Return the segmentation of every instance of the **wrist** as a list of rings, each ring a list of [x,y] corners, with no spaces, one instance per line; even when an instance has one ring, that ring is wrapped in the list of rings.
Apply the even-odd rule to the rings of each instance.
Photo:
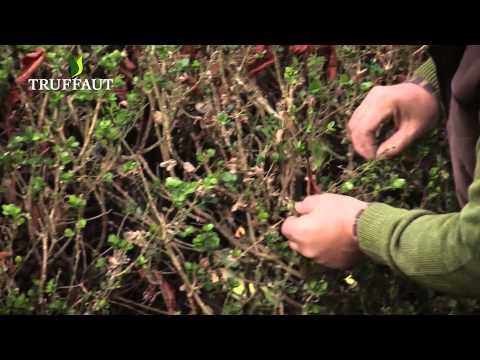
[[[368,203],[363,203],[361,207],[358,209],[354,218],[353,224],[351,226],[352,235],[351,235],[354,242],[358,247],[359,242],[358,237],[358,224],[361,217],[364,212],[370,204]]]

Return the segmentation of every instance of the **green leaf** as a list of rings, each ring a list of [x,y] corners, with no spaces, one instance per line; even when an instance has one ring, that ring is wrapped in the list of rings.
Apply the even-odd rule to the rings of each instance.
[[[187,261],[184,264],[185,270],[188,272],[192,272],[195,268],[195,264],[191,262]]]
[[[86,200],[81,197],[79,197],[75,195],[68,195],[67,198],[67,203],[72,207],[78,209],[85,207],[86,203]]]
[[[220,239],[217,233],[215,232],[206,232],[208,233],[203,233],[196,236],[193,240],[193,247],[199,251],[212,251],[216,249],[220,246]]]
[[[176,61],[177,69],[180,71],[186,70],[184,69],[187,68],[190,63],[190,59],[187,57],[180,59]]]
[[[221,177],[221,180],[226,183],[232,183],[236,182],[238,177],[237,176],[236,174],[232,174],[231,172],[224,172]]]
[[[98,258],[95,264],[95,267],[98,269],[104,268],[106,265],[106,259],[104,257],[100,257],[99,260]]]
[[[85,228],[87,223],[87,220],[85,219],[81,219],[77,222],[76,226],[78,230],[81,230]]]
[[[341,74],[339,79],[338,80],[339,85],[351,85],[353,84],[353,80],[349,78],[347,74]]]
[[[284,77],[286,81],[289,85],[295,85],[298,83],[299,79],[298,80],[299,75],[299,71],[295,68],[292,66],[288,66],[285,68]]]
[[[214,225],[210,223],[211,224],[207,224],[202,227],[202,230],[206,232],[211,231],[214,229]]]
[[[114,247],[117,247],[120,243],[121,241],[117,235],[111,234],[110,234],[107,239],[107,242]]]
[[[106,172],[108,173],[105,173],[103,177],[103,181],[109,184],[112,183],[114,174],[110,172]]]
[[[142,255],[141,255],[137,258],[136,263],[141,267],[147,264],[147,262],[146,258]]]
[[[195,233],[195,227],[194,227],[190,225],[186,227],[184,231],[179,234],[180,237],[185,238]]]
[[[230,123],[231,121],[230,117],[224,112],[220,112],[217,116],[217,120],[223,125],[226,125]]]
[[[259,289],[261,289],[264,295],[266,300],[271,304],[276,306],[279,302],[279,298],[267,287],[265,286],[263,286]]]
[[[209,175],[211,176],[207,176],[204,180],[203,178],[202,185],[207,189],[211,189],[214,187],[218,184],[218,179],[213,175]]]
[[[330,121],[327,126],[326,131],[328,133],[334,133],[336,129],[335,130],[335,125],[336,125],[335,121]]]
[[[18,217],[21,213],[21,209],[16,206],[13,204],[5,204],[3,205],[2,206],[2,213],[5,217],[6,216],[14,218]]]
[[[320,80],[318,78],[314,78],[316,79],[311,80],[308,87],[308,92],[313,95],[319,94],[322,88]]]
[[[311,154],[313,158],[313,165],[314,169],[320,169],[328,159],[329,155],[328,146],[323,140],[317,139],[309,141],[309,147],[311,150]]]
[[[74,136],[70,136],[67,140],[66,142],[66,146],[72,150],[78,148],[80,144]]]
[[[350,181],[345,181],[342,185],[340,189],[342,193],[347,193],[353,190],[354,188],[354,184]]]
[[[261,211],[258,215],[258,217],[261,222],[265,222],[268,221],[269,217],[269,216],[268,212],[264,211]]]
[[[60,180],[64,182],[68,182],[72,180],[74,177],[74,172],[72,171],[69,171],[62,173],[60,177]]]
[[[73,159],[71,155],[68,151],[63,151],[59,153],[59,157],[60,161],[63,165],[66,165],[73,161]]]
[[[174,177],[167,177],[166,179],[165,186],[170,189],[174,189],[180,187],[184,183],[181,179]]]
[[[215,149],[210,148],[206,150],[206,155],[210,158],[214,156],[215,156],[216,152]]]
[[[45,291],[48,294],[52,294],[54,293],[56,289],[56,285],[54,279],[50,279],[52,280],[49,280],[46,286]]]
[[[182,191],[185,195],[189,195],[195,193],[197,190],[199,186],[199,182],[197,181],[191,181],[193,182],[184,183],[182,187]]]
[[[71,228],[68,228],[64,230],[64,235],[65,237],[70,238],[74,237],[75,233]]]
[[[369,90],[369,89],[373,87],[374,83],[370,81],[365,81],[367,82],[362,82],[360,86],[360,89],[365,92]]]
[[[392,187],[396,189],[401,189],[405,188],[406,184],[406,180],[402,178],[397,178],[399,179],[395,179],[391,184]]]
[[[45,182],[43,178],[38,176],[34,177],[33,177],[31,181],[32,186],[32,190],[34,194],[41,192],[44,188],[45,186]]]
[[[245,295],[246,291],[246,289],[244,281],[240,279],[237,279],[238,285],[236,286],[232,289],[232,293],[238,297]]]
[[[127,173],[139,167],[139,165],[136,161],[132,160],[127,162],[122,165],[122,171],[125,173]]]

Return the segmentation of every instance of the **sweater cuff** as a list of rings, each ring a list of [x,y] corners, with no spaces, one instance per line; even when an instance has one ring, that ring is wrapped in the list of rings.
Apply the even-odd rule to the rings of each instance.
[[[364,253],[375,261],[386,265],[390,265],[389,254],[389,244],[395,228],[395,224],[398,223],[399,219],[408,213],[408,210],[396,208],[382,203],[372,203],[364,211],[358,221],[358,239],[360,248]]]
[[[422,86],[433,93],[440,100],[440,87],[438,81],[437,75],[436,66],[432,58],[430,58],[420,66],[414,73],[413,78],[409,80],[418,84]]]

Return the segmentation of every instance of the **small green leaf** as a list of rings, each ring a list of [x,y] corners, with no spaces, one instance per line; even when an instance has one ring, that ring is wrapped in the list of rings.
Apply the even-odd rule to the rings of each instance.
[[[54,293],[56,289],[56,285],[54,280],[52,279],[50,280],[49,280],[46,286],[45,291],[48,294],[52,294]]]
[[[105,173],[103,177],[103,181],[109,184],[112,183],[113,179],[113,174],[112,172],[108,172],[106,173]]]
[[[370,81],[365,81],[367,82],[362,82],[360,86],[361,90],[365,92],[369,90],[369,89],[373,87],[374,83]]]
[[[340,189],[342,193],[347,193],[353,190],[354,189],[354,185],[351,181],[347,181],[343,183]]]
[[[68,171],[63,173],[60,175],[60,180],[64,182],[70,182],[74,177],[74,172],[72,171]]]
[[[122,165],[122,171],[125,173],[127,173],[139,167],[139,165],[136,161],[132,160],[127,162]]]
[[[215,149],[210,148],[206,150],[206,155],[210,158],[214,156],[215,156],[216,152]]]
[[[2,205],[2,213],[5,217],[6,216],[14,218],[19,217],[17,216],[21,214],[21,209],[16,206],[13,204],[6,204]]]
[[[334,133],[336,129],[335,130],[335,125],[336,125],[335,121],[330,121],[327,126],[326,131],[328,133]]]
[[[213,232],[208,232],[197,235],[193,240],[193,247],[199,251],[212,251],[216,249],[220,246],[220,239],[217,233],[212,231]]]
[[[75,149],[79,147],[80,143],[78,142],[74,136],[70,136],[67,140],[66,142],[66,146],[71,149]]]
[[[264,211],[261,211],[258,215],[258,217],[261,222],[265,222],[268,221],[269,217],[269,216],[268,212]]]
[[[104,257],[100,257],[99,260],[98,258],[95,264],[95,267],[98,269],[104,268],[106,264],[106,259]]]
[[[45,182],[43,178],[41,177],[35,176],[37,177],[33,177],[31,181],[32,186],[32,190],[34,194],[36,194],[40,192],[44,189],[45,185]]]
[[[176,64],[178,68],[178,70],[183,71],[190,63],[190,59],[187,57],[180,59],[176,61]]]
[[[76,226],[78,230],[81,230],[85,228],[87,223],[87,220],[85,219],[81,219],[77,222]]]
[[[72,207],[78,209],[84,208],[86,204],[86,200],[81,197],[74,195],[68,195],[67,198],[67,203]]]
[[[211,224],[207,224],[202,227],[202,230],[206,232],[211,231],[214,229],[214,225],[210,223]]]
[[[226,183],[233,183],[237,181],[237,175],[230,172],[224,172],[221,177],[221,180]]]
[[[395,179],[391,184],[392,187],[396,189],[401,189],[405,188],[406,184],[406,180],[402,178],[397,178],[399,179]]]
[[[209,175],[211,176],[207,176],[204,180],[203,178],[202,185],[207,189],[211,189],[215,187],[218,183],[218,179],[213,175]]]
[[[244,281],[240,279],[237,279],[238,285],[232,289],[232,293],[238,297],[240,297],[244,295],[246,291],[246,289]]]
[[[111,234],[110,234],[107,239],[107,242],[114,247],[118,247],[119,246],[121,241],[117,235]]]
[[[231,121],[230,117],[224,112],[220,112],[217,116],[217,120],[223,125],[226,125],[230,123]]]
[[[137,258],[136,263],[141,267],[142,267],[147,264],[147,262],[146,258],[142,255],[141,255]]]
[[[179,234],[181,236],[179,237],[185,238],[195,233],[195,228],[193,226],[189,225],[190,226],[187,226],[183,232]]]
[[[59,157],[60,161],[63,165],[66,165],[73,161],[73,159],[69,152],[67,151],[63,151],[59,153]]]
[[[65,237],[70,238],[74,237],[75,233],[71,228],[67,228],[66,230],[65,228],[64,235]]]
[[[184,183],[181,179],[174,177],[167,177],[166,179],[165,186],[170,189],[174,189],[179,187]]]

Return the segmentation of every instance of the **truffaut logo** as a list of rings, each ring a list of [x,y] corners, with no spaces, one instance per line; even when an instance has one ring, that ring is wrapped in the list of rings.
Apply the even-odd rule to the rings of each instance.
[[[76,90],[111,90],[113,83],[113,79],[81,79],[77,77],[82,75],[84,70],[83,56],[81,56],[76,59],[72,56],[69,60],[69,73],[72,78],[52,79],[54,78],[46,79],[29,79],[28,82],[31,90],[51,90],[56,91],[63,90],[61,91]]]

